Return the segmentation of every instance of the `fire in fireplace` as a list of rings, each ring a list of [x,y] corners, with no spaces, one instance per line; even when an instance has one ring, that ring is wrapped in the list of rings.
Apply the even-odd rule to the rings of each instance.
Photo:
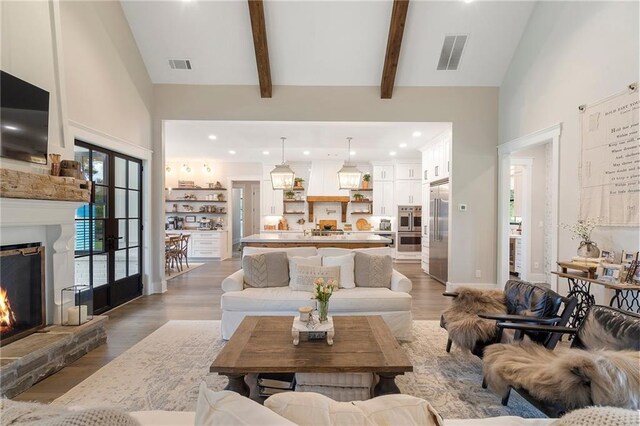
[[[45,276],[45,264],[44,247],[37,243],[24,244],[0,247],[0,346],[4,345],[33,333],[45,325],[45,294],[44,290]]]

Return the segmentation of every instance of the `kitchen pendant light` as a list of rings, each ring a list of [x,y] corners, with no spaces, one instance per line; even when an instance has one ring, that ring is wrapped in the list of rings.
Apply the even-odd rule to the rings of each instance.
[[[292,169],[285,163],[284,150],[285,137],[281,137],[282,143],[282,164],[276,166],[270,173],[271,177],[272,186],[274,190],[290,190],[293,188],[295,175]]]
[[[361,181],[362,174],[353,163],[350,162],[351,148],[350,150],[351,137],[348,137],[348,159],[338,173],[339,188],[342,190],[355,190],[359,189]]]

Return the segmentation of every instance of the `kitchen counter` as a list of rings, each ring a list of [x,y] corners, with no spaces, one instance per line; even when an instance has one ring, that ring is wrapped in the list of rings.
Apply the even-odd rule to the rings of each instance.
[[[378,235],[368,234],[353,234],[322,236],[317,236],[305,235],[301,233],[262,233],[252,235],[242,238],[241,242],[244,246],[259,247],[332,247],[355,248],[384,247],[392,243],[392,240]]]

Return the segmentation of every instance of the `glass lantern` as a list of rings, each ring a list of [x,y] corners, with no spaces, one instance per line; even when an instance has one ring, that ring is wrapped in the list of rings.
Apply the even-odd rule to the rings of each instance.
[[[93,289],[91,285],[75,285],[61,289],[61,302],[60,306],[61,314],[61,324],[68,326],[79,326],[93,319]]]

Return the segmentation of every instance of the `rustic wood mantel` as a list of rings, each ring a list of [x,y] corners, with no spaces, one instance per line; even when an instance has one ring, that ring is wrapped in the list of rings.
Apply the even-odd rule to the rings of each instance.
[[[0,168],[0,198],[8,198],[64,201],[89,202],[91,194],[91,182],[70,177],[62,177],[52,176]]]

